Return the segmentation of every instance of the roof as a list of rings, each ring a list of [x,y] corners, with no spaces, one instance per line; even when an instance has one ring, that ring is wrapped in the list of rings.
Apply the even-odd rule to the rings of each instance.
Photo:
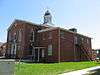
[[[76,32],[71,31],[63,28],[57,27],[53,27],[44,29],[38,31],[40,34],[40,32],[44,32],[57,29],[63,30],[68,32],[82,36],[89,38],[92,38],[87,36],[86,36],[82,34],[80,34]]]
[[[57,27],[52,27],[44,29],[38,31],[38,33],[49,31],[54,30],[59,28]]]
[[[48,9],[45,13],[45,17],[47,15],[51,15]]]
[[[39,24],[38,24],[30,22],[23,20],[15,19],[12,23],[8,29],[8,31],[11,29],[14,24],[14,23],[19,22],[27,23],[33,25],[41,25]]]
[[[38,24],[26,21],[22,20],[15,19],[14,21],[8,29],[8,30],[11,29],[15,22],[19,21],[20,22],[27,23],[33,25],[41,26],[48,27],[48,28],[41,30],[37,31],[39,32],[43,32],[52,30],[56,29],[60,29],[74,34],[79,34],[77,35],[83,36],[88,38],[92,38],[85,35],[75,32],[68,30],[64,28],[51,26],[50,25]],[[54,24],[53,23],[53,25],[54,25]]]
[[[68,31],[68,32],[79,35],[84,37],[91,38],[91,37],[85,35],[75,32],[62,28],[59,29],[63,30]]]
[[[27,21],[23,20],[15,19],[8,29],[8,31],[11,29],[14,24],[14,23],[18,22],[27,23],[31,25],[41,26],[46,27],[53,27],[54,24],[50,25],[51,24],[38,24]]]

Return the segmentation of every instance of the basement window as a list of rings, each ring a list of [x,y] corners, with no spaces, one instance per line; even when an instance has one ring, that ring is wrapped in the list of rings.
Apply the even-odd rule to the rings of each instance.
[[[51,56],[52,54],[52,45],[50,45],[52,44],[48,45],[48,55]]]

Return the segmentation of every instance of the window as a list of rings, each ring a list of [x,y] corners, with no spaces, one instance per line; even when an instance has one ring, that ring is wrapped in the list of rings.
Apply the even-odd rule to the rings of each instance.
[[[60,33],[60,37],[63,38],[64,38],[65,33],[62,31]]]
[[[78,44],[78,40],[76,35],[74,39],[75,40],[75,44]]]
[[[52,45],[48,45],[48,55],[51,56],[52,54]]]
[[[81,40],[83,44],[84,41],[84,38],[82,36]]]
[[[44,50],[42,48],[42,57],[46,56],[44,54]]]
[[[20,28],[18,35],[19,33],[18,41],[21,41],[22,39],[22,33]]]
[[[87,44],[89,44],[89,39],[87,39]]]
[[[45,40],[45,35],[46,34],[42,33],[42,39]]]
[[[53,33],[49,32],[48,37],[48,39],[52,39],[52,34]]]
[[[14,46],[14,44],[12,44],[11,47],[11,54],[13,54]]]
[[[16,33],[16,31],[13,35],[13,42],[15,43],[17,38]]]
[[[11,33],[9,32],[8,36],[8,40],[11,41]]]
[[[34,39],[35,37],[34,36],[35,34],[33,30],[32,32],[32,40],[34,43]]]
[[[14,55],[16,55],[17,45],[16,43],[14,46]]]
[[[30,34],[30,38],[31,42],[34,42],[35,38],[34,40],[35,37],[34,34],[35,36],[35,33],[33,29]]]

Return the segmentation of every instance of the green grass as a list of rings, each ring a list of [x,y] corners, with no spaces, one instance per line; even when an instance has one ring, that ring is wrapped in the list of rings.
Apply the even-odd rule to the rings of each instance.
[[[64,62],[60,63],[47,63],[49,64],[37,63],[38,64],[34,63],[21,63],[20,66],[17,64],[16,65],[16,75],[58,75],[58,74],[71,71],[76,70],[87,68],[94,66],[96,66],[100,65],[100,64],[99,64],[95,62]]]

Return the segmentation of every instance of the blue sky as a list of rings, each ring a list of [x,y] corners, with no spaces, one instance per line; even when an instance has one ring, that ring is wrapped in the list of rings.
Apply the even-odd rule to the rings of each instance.
[[[100,48],[100,34],[99,36],[100,28],[100,0],[0,0],[0,40],[1,42],[5,42],[6,41],[7,33],[7,29],[14,20],[15,19],[20,19],[33,22],[34,23],[43,23],[43,15],[47,8],[48,9],[49,9],[53,17],[53,23],[56,25],[54,26],[58,26],[69,29],[69,28],[73,28],[73,27],[77,28],[79,33],[89,36],[93,38],[92,41],[92,47],[95,48]]]

